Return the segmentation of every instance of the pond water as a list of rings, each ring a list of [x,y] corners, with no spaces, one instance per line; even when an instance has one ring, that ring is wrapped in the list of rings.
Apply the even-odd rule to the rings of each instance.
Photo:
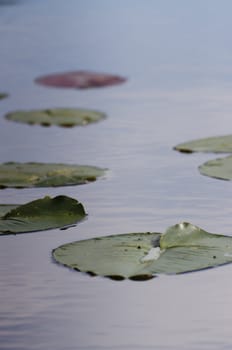
[[[34,0],[0,1],[1,92],[9,92],[9,98],[0,101],[0,162],[13,161],[63,162],[73,164],[89,164],[110,169],[106,177],[88,185],[61,188],[25,189],[7,189],[0,192],[1,203],[23,203],[45,196],[66,195],[76,198],[83,203],[88,214],[87,220],[77,226],[64,231],[58,230],[13,236],[2,236],[0,247],[0,350],[11,350],[98,350],[138,350],[154,349],[198,350],[231,349],[232,299],[232,265],[178,276],[161,276],[145,282],[122,281],[118,282],[99,277],[93,278],[58,265],[51,258],[51,250],[62,244],[82,239],[121,233],[150,231],[163,232],[169,226],[185,220],[208,231],[232,235],[231,218],[231,183],[201,176],[196,168],[205,161],[216,156],[212,154],[181,154],[171,149],[178,143],[197,138],[232,133],[232,64],[231,21],[232,1],[198,0],[156,0],[97,0]],[[97,124],[67,129],[56,127],[45,128],[14,123],[4,119],[4,115],[10,111],[54,107],[76,107],[96,109],[107,114],[109,118]],[[129,79],[125,84],[106,88],[79,90],[49,88],[34,84],[34,78],[49,73],[83,69],[122,75]]]

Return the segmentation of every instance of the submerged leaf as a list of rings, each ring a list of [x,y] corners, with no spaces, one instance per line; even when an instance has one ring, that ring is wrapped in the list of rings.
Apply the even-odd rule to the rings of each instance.
[[[42,199],[35,200],[23,205],[12,205],[0,206],[0,234],[12,234],[45,230],[66,227],[75,224],[83,219],[86,215],[83,205],[75,199],[64,196],[58,196],[54,198],[51,198],[47,196]]]
[[[227,156],[229,157],[214,159],[206,162],[200,166],[199,165],[199,170],[202,175],[206,175],[207,176],[224,180],[232,180],[232,156]]]
[[[67,186],[83,184],[94,181],[105,173],[105,169],[103,169],[91,166],[73,165],[65,164],[33,163],[20,163],[11,162],[0,164],[0,188],[12,187],[16,188],[33,187],[48,187]]]
[[[212,234],[188,223],[182,223],[171,227],[164,233],[135,233],[103,237],[65,244],[53,250],[53,256],[56,261],[71,268],[96,275],[110,277],[138,279],[142,276],[149,278],[157,274],[176,274],[194,271],[216,266],[232,262],[232,237]]]
[[[30,125],[37,124],[44,126],[57,125],[57,126],[70,127],[77,125],[81,126],[97,122],[105,118],[107,116],[104,114],[96,111],[80,109],[67,109],[61,108],[59,109],[33,110],[34,111],[17,111],[9,113],[5,116],[8,120],[30,124]]]
[[[95,87],[101,87],[119,84],[125,82],[126,78],[115,75],[112,75],[104,73],[98,73],[86,71],[73,71],[71,72],[59,73],[43,76],[36,79],[35,78],[35,82],[43,85],[55,87],[68,88],[74,88],[83,89]]]
[[[174,149],[184,153],[201,152],[225,153],[231,153],[232,151],[232,135],[226,135],[222,136],[212,137],[195,140],[189,142],[178,144],[178,145],[174,147]]]

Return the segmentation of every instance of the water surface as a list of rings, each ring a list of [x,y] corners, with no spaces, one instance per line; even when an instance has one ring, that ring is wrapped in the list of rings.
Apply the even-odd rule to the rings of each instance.
[[[8,189],[0,192],[1,203],[23,203],[47,195],[53,196],[63,194],[76,198],[83,203],[89,215],[87,220],[75,227],[65,231],[55,230],[44,232],[1,237],[0,254],[0,350],[54,349],[59,350],[144,350],[148,349],[167,350],[205,350],[232,349],[231,324],[232,320],[231,281],[232,265],[179,276],[162,276],[143,283],[129,281],[117,282],[102,278],[93,278],[57,265],[51,258],[51,250],[61,244],[102,235],[149,231],[162,232],[169,226],[182,221],[188,221],[208,231],[231,235],[231,183],[201,176],[197,169],[199,164],[216,156],[209,154],[181,154],[172,150],[173,145],[195,138],[227,134],[232,130],[232,72],[231,17],[232,3],[226,0],[218,1],[125,0],[111,1],[71,0],[67,2],[59,0],[0,1],[1,91],[9,92],[10,98],[0,101],[0,162],[13,161],[63,162],[94,165],[111,169],[105,179],[87,185],[72,187],[22,190]],[[108,119],[96,124],[81,128],[64,129],[56,127],[46,128],[13,123],[3,119],[6,113],[16,109],[75,107],[96,109],[107,113]],[[85,91],[47,88],[37,85],[32,81],[39,75],[81,69],[117,74],[128,77],[128,83],[110,88],[94,89]]]

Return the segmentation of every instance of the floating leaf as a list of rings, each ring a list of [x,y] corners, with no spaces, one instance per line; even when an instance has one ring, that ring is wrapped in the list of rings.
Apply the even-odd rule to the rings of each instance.
[[[232,180],[232,156],[227,156],[229,157],[215,159],[205,162],[203,165],[199,166],[199,170],[202,175],[206,175],[207,176],[224,180]]]
[[[43,76],[36,79],[35,78],[35,82],[43,85],[55,87],[68,88],[74,88],[83,89],[95,87],[101,87],[119,84],[125,82],[126,78],[115,75],[112,75],[104,73],[98,73],[86,71],[74,71],[72,72],[59,73]]]
[[[0,164],[0,188],[12,187],[16,188],[33,187],[51,187],[64,186],[79,185],[95,181],[96,179],[104,174],[105,170],[97,167],[77,165],[40,163],[20,163],[10,162],[6,163]]]
[[[4,93],[0,93],[0,99],[4,99],[4,98],[8,97],[8,94]]]
[[[174,149],[184,153],[201,152],[225,153],[232,153],[232,135],[224,135],[226,136],[221,136],[206,138],[195,140],[189,142],[178,144],[178,145],[174,147]]]
[[[164,233],[135,233],[109,236],[79,241],[63,245],[53,250],[53,257],[57,262],[74,269],[88,273],[92,275],[98,275],[120,280],[126,278],[138,280],[143,280],[148,279],[157,274],[177,274],[204,269],[232,262],[232,237],[212,234],[188,223],[182,223],[171,227]]]
[[[81,125],[81,126],[97,122],[105,118],[107,116],[104,114],[96,111],[80,109],[65,109],[62,108],[58,109],[35,110],[31,111],[17,111],[9,113],[5,116],[8,120],[30,124],[30,125],[37,124],[44,126],[56,125],[66,127],[72,127],[76,125]]]
[[[83,205],[75,199],[64,196],[59,196],[52,198],[47,196],[42,199],[36,200],[23,205],[12,205],[0,206],[0,234],[12,234],[46,230],[56,228],[63,228],[75,224],[83,219],[86,215]],[[10,210],[6,212],[7,208]]]

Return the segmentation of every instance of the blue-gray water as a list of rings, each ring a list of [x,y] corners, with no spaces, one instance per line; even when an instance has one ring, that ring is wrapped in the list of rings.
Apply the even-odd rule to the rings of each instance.
[[[34,0],[8,1],[0,2],[0,91],[9,92],[10,98],[0,101],[0,161],[22,161],[63,162],[101,166],[110,169],[107,177],[91,184],[75,187],[19,190],[9,189],[0,191],[1,203],[23,203],[47,195],[63,194],[76,198],[83,203],[88,213],[88,219],[74,228],[13,236],[1,236],[0,243],[0,350],[154,350],[212,350],[231,349],[232,343],[231,327],[232,321],[231,277],[232,265],[180,276],[162,276],[146,282],[116,282],[102,278],[93,278],[57,265],[51,260],[51,250],[61,244],[91,237],[129,232],[152,231],[162,232],[169,226],[182,221],[188,221],[208,231],[232,235],[231,200],[232,183],[200,176],[197,165],[216,156],[211,154],[181,154],[171,150],[175,144],[195,138],[232,133],[232,64],[231,19],[232,5],[231,1],[169,0]],[[108,119],[94,125],[65,129],[55,127],[45,128],[14,123],[4,120],[4,114],[14,110],[53,107],[84,107],[100,110],[108,114]],[[34,84],[33,79],[40,75],[80,69],[119,74],[128,77],[127,83],[113,87],[80,91],[76,90],[48,88]]]

